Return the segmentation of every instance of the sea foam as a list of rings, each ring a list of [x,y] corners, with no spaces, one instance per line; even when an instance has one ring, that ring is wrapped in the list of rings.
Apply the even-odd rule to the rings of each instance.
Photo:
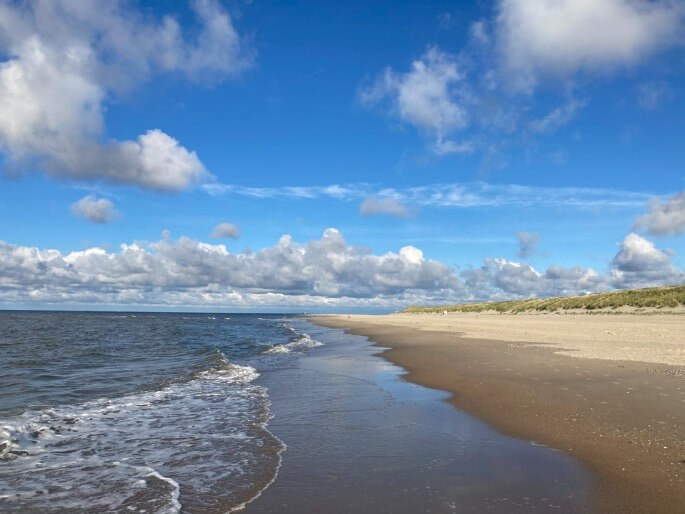
[[[324,343],[311,338],[307,333],[302,333],[288,343],[275,345],[262,353],[269,354],[278,354],[289,353],[293,351],[303,351],[320,346]]]
[[[39,410],[29,410],[18,416],[3,419],[0,429],[0,511],[37,511],[58,512],[88,505],[90,509],[117,512],[144,511],[169,514],[179,512],[182,504],[199,502],[207,508],[228,510],[253,498],[273,479],[285,446],[266,429],[270,416],[265,388],[251,384],[260,375],[253,367],[230,364],[222,354],[216,366],[198,373],[189,380],[172,383],[162,389]]]

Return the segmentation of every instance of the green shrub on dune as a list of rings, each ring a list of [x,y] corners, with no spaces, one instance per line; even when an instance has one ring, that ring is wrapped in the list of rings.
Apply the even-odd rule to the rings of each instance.
[[[578,296],[519,300],[436,306],[411,306],[401,312],[406,313],[472,312],[494,311],[512,313],[531,311],[554,311],[561,310],[582,309],[590,311],[602,309],[617,309],[621,307],[648,308],[673,308],[685,305],[685,285],[618,291]]]

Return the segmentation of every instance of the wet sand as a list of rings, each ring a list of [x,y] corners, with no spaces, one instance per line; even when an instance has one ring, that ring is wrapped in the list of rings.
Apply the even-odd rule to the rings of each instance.
[[[273,417],[268,429],[287,444],[276,480],[260,497],[246,506],[245,514],[325,513],[336,514],[360,513],[399,514],[473,512],[490,512],[506,514],[534,512],[592,512],[589,500],[592,478],[576,460],[559,451],[504,436],[472,416],[453,408],[444,401],[449,394],[402,381],[402,369],[376,354],[380,351],[365,338],[302,322],[302,326],[294,325],[324,344],[300,356],[284,354],[279,362],[263,371],[258,383],[268,388]]]
[[[599,512],[638,512],[681,513],[685,511],[685,342],[685,317],[681,315],[553,315],[505,315],[451,314],[444,316],[422,314],[378,316],[316,316],[313,321],[324,326],[348,329],[352,333],[366,336],[381,346],[391,348],[381,355],[409,371],[406,380],[451,393],[450,402],[457,407],[482,419],[505,434],[559,449],[579,459],[595,475],[597,482],[594,504]]]

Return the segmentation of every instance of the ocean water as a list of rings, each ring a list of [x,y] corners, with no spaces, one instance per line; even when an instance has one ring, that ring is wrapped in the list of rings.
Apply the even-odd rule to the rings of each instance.
[[[321,344],[293,327],[291,318],[280,315],[15,312],[0,312],[0,512],[21,512],[229,512],[259,495],[275,478],[286,445],[269,431],[270,406],[267,388],[254,383],[262,370],[276,368]]]

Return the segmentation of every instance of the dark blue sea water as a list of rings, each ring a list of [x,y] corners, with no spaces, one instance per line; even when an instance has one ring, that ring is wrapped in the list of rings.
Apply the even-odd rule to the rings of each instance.
[[[226,512],[256,496],[275,476],[285,445],[268,431],[269,401],[265,388],[254,384],[259,369],[277,366],[284,359],[321,344],[293,328],[292,319],[279,315],[16,312],[0,312],[0,512],[73,511],[177,512],[182,504],[187,512]]]

